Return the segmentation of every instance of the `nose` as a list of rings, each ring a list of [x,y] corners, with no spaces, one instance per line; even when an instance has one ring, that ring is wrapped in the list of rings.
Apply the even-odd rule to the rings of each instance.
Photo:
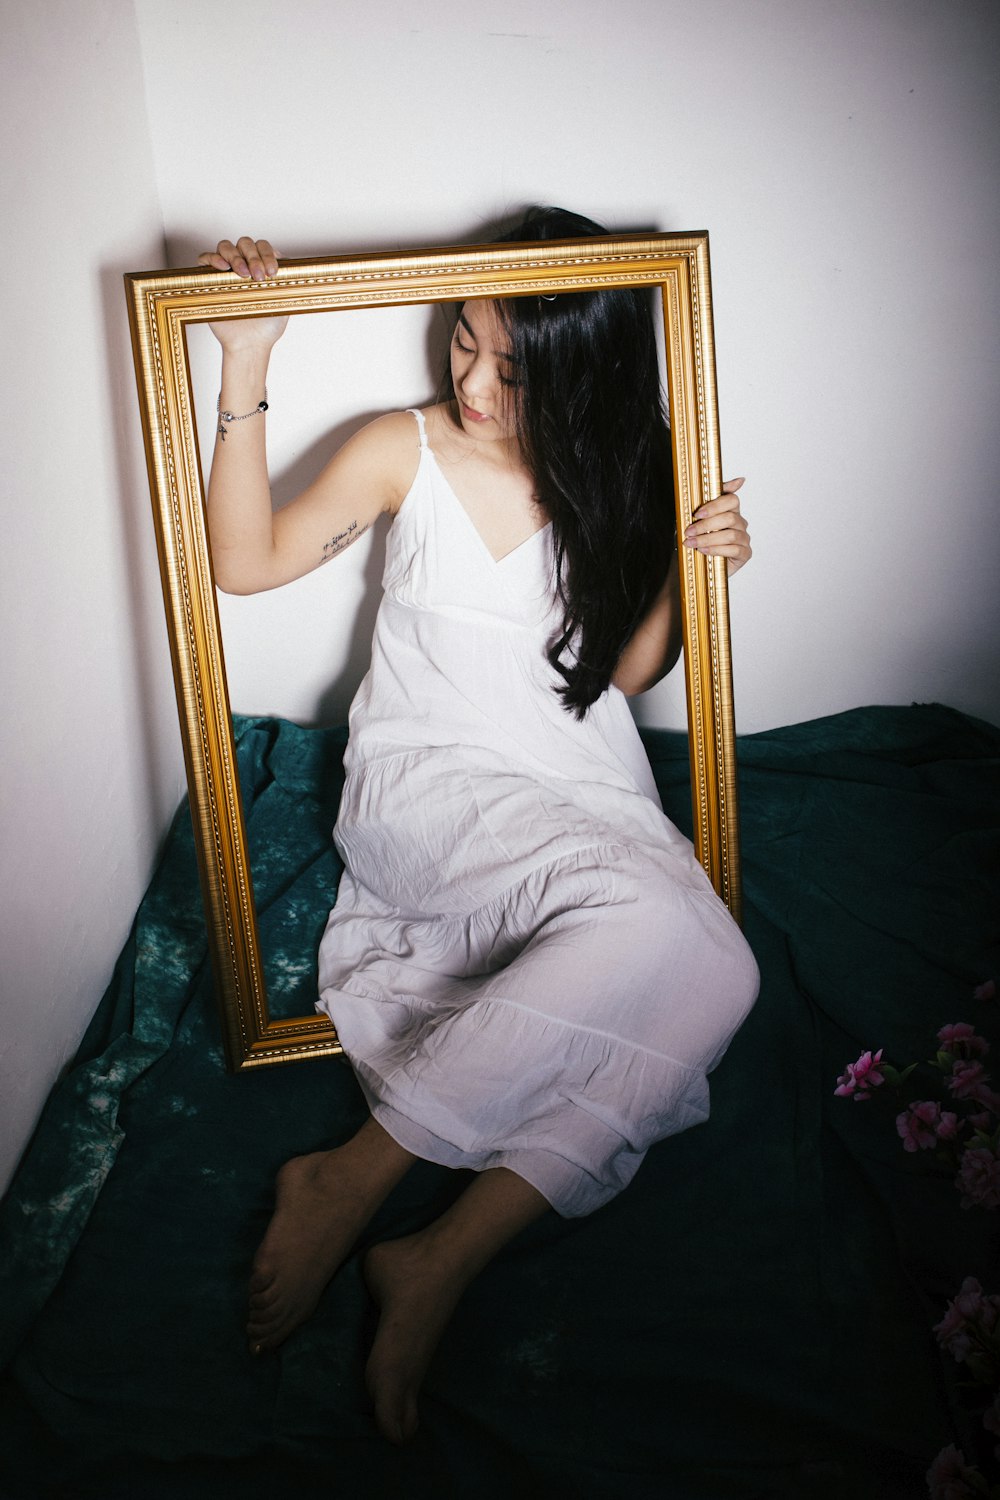
[[[463,374],[462,379],[462,386],[466,395],[475,399],[486,398],[491,394],[492,386],[492,380],[491,375],[482,358],[477,356],[472,361]]]

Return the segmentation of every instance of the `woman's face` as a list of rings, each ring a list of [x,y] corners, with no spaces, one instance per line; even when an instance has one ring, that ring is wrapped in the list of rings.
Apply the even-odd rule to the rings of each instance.
[[[499,319],[493,301],[468,301],[463,307],[451,343],[451,371],[462,427],[467,434],[480,441],[506,441],[514,435],[513,396],[515,370],[506,333]]]

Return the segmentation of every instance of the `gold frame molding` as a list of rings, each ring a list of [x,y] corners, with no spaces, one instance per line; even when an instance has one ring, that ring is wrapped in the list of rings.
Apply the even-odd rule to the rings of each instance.
[[[186,325],[217,320],[632,286],[659,288],[662,294],[679,534],[702,503],[722,487],[707,233],[697,232],[438,249],[283,261],[275,278],[258,283],[207,268],[127,274],[125,282],[162,583],[198,858],[228,1064],[233,1071],[342,1051],[329,1019],[315,1014],[274,1020],[269,1017],[208,538],[185,333]],[[695,848],[715,887],[738,920],[740,912],[737,790],[726,563],[681,547],[683,624]]]

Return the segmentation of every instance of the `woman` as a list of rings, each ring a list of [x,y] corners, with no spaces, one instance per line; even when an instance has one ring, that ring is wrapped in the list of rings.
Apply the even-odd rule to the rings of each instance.
[[[439,1220],[416,1235],[372,1247],[363,1268],[381,1317],[366,1374],[381,1432],[399,1442],[416,1430],[418,1386],[461,1292],[504,1243],[552,1206],[563,1215],[586,1214],[626,1186],[651,1143],[707,1117],[707,1077],[756,997],[757,966],[682,835],[665,819],[625,698],[649,687],[673,665],[681,645],[669,469],[650,311],[642,292],[616,291],[464,304],[451,342],[449,399],[428,409],[380,417],[351,439],[295,502],[272,516],[265,455],[263,394],[270,351],[285,320],[224,322],[220,421],[207,504],[217,583],[235,593],[277,587],[340,554],[384,512],[392,517],[371,669],[352,706],[346,782],[335,836],[346,867],[320,951],[320,1007],[331,1016],[368,1099],[372,1116],[350,1142],[288,1162],[278,1176],[275,1213],[255,1260],[247,1335],[256,1353],[276,1346],[305,1318],[379,1205],[417,1158],[475,1170],[471,1185]],[[734,480],[701,510],[682,542],[739,568],[751,554]],[[245,238],[201,256],[202,263],[261,279],[278,269],[272,246]],[[598,226],[557,209],[531,213],[507,238],[525,240],[599,234]]]

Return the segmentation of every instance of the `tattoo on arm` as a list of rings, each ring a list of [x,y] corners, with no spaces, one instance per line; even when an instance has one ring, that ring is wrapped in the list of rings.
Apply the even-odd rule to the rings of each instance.
[[[350,523],[344,530],[337,534],[324,544],[322,561],[326,562],[347,548],[368,530],[371,523],[367,523],[359,528],[357,520]]]

